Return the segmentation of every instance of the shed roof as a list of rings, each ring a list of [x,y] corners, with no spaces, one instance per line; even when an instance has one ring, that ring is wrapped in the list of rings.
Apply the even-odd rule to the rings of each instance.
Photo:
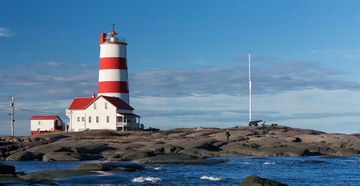
[[[33,116],[29,119],[32,120],[55,120],[57,118],[62,121],[59,116]]]

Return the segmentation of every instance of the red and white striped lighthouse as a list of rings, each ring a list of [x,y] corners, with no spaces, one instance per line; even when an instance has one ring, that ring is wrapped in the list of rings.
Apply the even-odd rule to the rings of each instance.
[[[100,36],[100,61],[99,74],[98,95],[108,96],[113,97],[118,97],[128,104],[130,104],[129,99],[128,77],[127,66],[127,55],[126,48],[127,44],[124,38],[120,38],[114,30],[114,24],[113,29],[109,34],[103,33]]]

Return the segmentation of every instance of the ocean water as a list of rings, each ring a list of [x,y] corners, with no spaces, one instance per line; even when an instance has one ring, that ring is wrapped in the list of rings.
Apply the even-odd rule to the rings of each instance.
[[[114,185],[238,185],[247,175],[254,175],[290,185],[360,185],[360,157],[323,158],[319,157],[234,157],[230,158],[221,158],[229,160],[228,162],[211,165],[172,165],[166,164],[150,165],[146,165],[146,169],[136,172],[104,172],[99,175],[73,177],[55,180],[60,185],[79,185],[83,184]],[[99,163],[103,161],[62,162],[48,162],[31,161],[27,162],[2,162],[16,166],[16,171],[21,171],[26,173],[54,169],[75,169],[79,166],[86,163]]]

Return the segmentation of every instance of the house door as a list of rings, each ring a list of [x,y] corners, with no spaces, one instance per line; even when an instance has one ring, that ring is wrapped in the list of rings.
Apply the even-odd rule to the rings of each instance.
[[[58,130],[59,128],[58,124],[58,120],[55,120],[55,129]]]

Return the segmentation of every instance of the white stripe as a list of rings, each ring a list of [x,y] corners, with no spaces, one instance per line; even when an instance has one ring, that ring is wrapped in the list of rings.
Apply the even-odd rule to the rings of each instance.
[[[128,104],[129,105],[130,105],[129,102],[129,94],[127,93],[100,93],[99,95],[107,96],[112,97],[118,97]]]
[[[117,57],[126,58],[126,45],[122,44],[101,44],[100,47],[100,58],[107,57]]]
[[[128,74],[127,70],[121,69],[101,69],[103,70],[99,70],[99,82],[106,81],[128,81]]]

